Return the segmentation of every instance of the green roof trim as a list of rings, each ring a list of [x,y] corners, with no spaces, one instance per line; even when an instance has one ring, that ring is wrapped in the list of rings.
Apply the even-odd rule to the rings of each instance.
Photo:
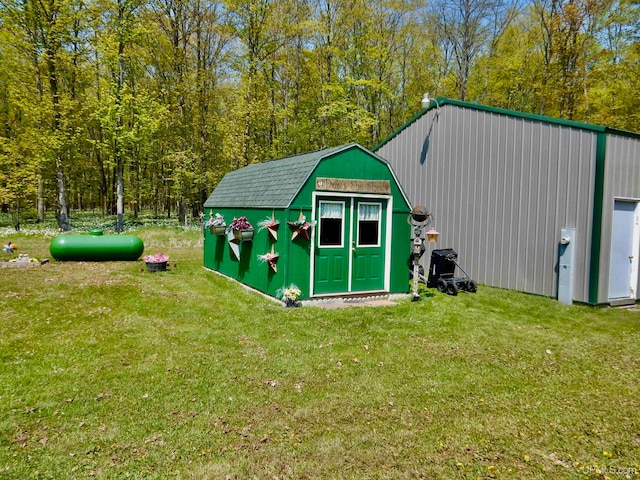
[[[589,291],[588,296],[590,304],[594,305],[598,303],[598,299],[602,230],[602,226],[604,195],[604,186],[605,168],[607,136],[602,132],[597,135],[596,149],[595,178],[593,208],[590,258],[589,279]]]
[[[440,108],[446,105],[450,105],[519,118],[542,122],[579,129],[588,130],[600,133],[613,133],[618,135],[640,139],[640,134],[636,133],[588,123],[562,119],[535,114],[527,113],[495,107],[491,107],[473,103],[450,99],[443,97],[439,97],[433,100],[427,108],[423,109],[379,144],[373,148],[374,153],[398,135],[421,117],[427,112],[435,108]]]
[[[347,150],[358,148],[373,156],[388,166],[388,162],[358,144],[354,143],[301,154],[290,157],[250,165],[226,174],[204,204],[205,208],[219,207],[242,208],[288,208],[313,173],[319,162],[326,158]]]

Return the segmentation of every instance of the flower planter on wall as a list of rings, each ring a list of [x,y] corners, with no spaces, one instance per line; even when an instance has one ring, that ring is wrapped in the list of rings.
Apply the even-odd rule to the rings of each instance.
[[[254,231],[253,229],[250,229],[246,230],[234,230],[233,233],[234,237],[237,241],[244,242],[249,242],[253,240]]]
[[[209,220],[205,223],[205,227],[208,227],[211,234],[220,236],[225,234],[226,229],[226,224],[223,214],[222,216],[219,212],[214,215],[213,211],[210,211]]]
[[[223,225],[219,226],[211,226],[209,229],[211,234],[218,236],[224,235],[226,230],[226,225]]]

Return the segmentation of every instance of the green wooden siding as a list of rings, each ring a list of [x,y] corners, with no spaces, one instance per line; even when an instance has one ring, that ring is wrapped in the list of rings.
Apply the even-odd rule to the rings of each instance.
[[[298,162],[289,160],[269,162],[272,168],[304,164],[313,167],[306,175],[306,180],[287,206],[280,208],[260,208],[243,206],[215,205],[216,193],[212,194],[205,204],[205,216],[209,217],[210,212],[223,214],[228,226],[235,217],[246,216],[255,229],[253,241],[240,244],[240,260],[236,259],[229,247],[226,236],[217,237],[206,230],[204,234],[204,266],[228,276],[274,297],[278,290],[291,284],[297,285],[302,291],[301,299],[309,298],[311,281],[311,244],[313,237],[308,240],[301,236],[291,241],[292,232],[287,223],[296,221],[301,213],[311,222],[316,177],[366,180],[389,180],[393,207],[390,264],[390,293],[408,292],[409,284],[407,263],[410,250],[410,230],[407,220],[410,208],[388,165],[382,160],[358,146],[354,145],[314,153],[317,157],[315,165],[311,160],[311,156],[297,156]],[[280,223],[277,242],[273,240],[266,229],[258,232],[258,222],[272,216],[272,212]],[[271,251],[272,244],[279,257],[276,273],[266,264],[259,261],[258,256]],[[253,198],[254,192],[237,193],[239,203],[244,201],[239,197]],[[244,174],[251,176],[251,170],[240,173],[234,172],[239,179]],[[301,178],[302,174],[298,169],[295,178]],[[286,178],[271,174],[272,179]],[[256,173],[262,170],[253,169]]]
[[[412,246],[410,238],[411,232],[411,228],[407,221],[409,213],[400,209],[396,210],[395,201],[394,204],[394,212],[392,216],[392,228],[391,241],[392,245],[391,254],[390,281],[390,292],[409,292],[409,259],[411,252]]]
[[[254,237],[252,242],[244,242],[239,245],[240,260],[236,259],[230,249],[226,235],[216,236],[210,233],[208,229],[204,231],[204,266],[238,280],[259,290],[274,296],[278,288],[282,287],[285,281],[288,252],[288,242],[282,241],[281,236],[285,231],[283,225],[286,229],[286,214],[284,210],[274,211],[275,218],[281,222],[278,232],[278,242],[273,241],[267,230],[258,231],[257,223],[272,215],[272,210],[250,209],[211,208],[204,210],[208,218],[210,212],[223,214],[228,226],[235,217],[245,216],[254,227]],[[277,274],[265,263],[260,263],[258,256],[271,251],[271,244],[275,244],[275,251],[280,255]]]
[[[394,205],[399,203],[398,208],[410,211],[409,205],[404,199],[404,195],[391,174],[390,169],[387,163],[360,149],[349,149],[327,157],[317,166],[291,205],[291,208],[297,208],[301,205],[310,207],[311,195],[315,190],[316,178],[320,177],[369,180],[390,180],[391,188],[391,195],[394,199]]]

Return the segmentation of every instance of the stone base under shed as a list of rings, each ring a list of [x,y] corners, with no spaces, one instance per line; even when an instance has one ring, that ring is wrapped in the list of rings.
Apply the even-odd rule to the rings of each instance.
[[[396,300],[411,298],[409,294],[400,294],[398,295],[383,295],[363,297],[334,297],[319,299],[313,299],[301,301],[302,306],[310,306],[327,309],[333,309],[364,306],[396,306]]]

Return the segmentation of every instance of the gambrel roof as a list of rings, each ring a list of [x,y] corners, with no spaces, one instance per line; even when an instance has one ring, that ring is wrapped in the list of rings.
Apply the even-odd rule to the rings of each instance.
[[[323,159],[344,151],[355,148],[361,149],[387,165],[386,161],[355,143],[325,149],[276,160],[251,165],[226,174],[204,204],[205,208],[217,207],[264,208],[287,208],[305,184],[317,166]]]

